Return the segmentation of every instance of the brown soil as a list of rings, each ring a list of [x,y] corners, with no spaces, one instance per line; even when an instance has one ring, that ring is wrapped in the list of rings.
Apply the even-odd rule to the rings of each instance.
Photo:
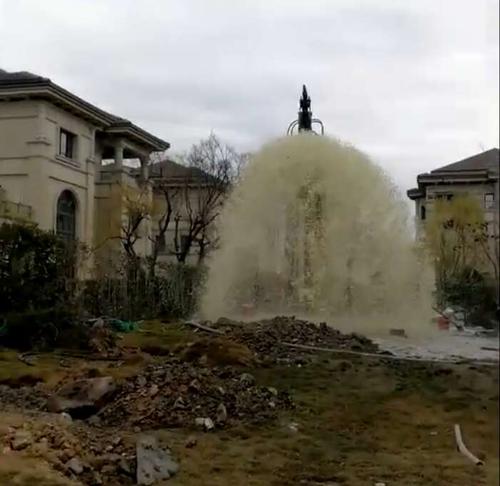
[[[188,370],[187,374],[170,371],[173,379],[161,392],[163,402],[145,398],[160,375],[154,374],[179,358],[168,355],[131,362],[87,362],[70,358],[63,365],[51,356],[39,356],[36,368],[23,365],[10,353],[4,353],[0,378],[13,380],[24,375],[40,376],[45,382],[36,386],[0,387],[0,451],[11,444],[11,435],[24,427],[33,435],[32,445],[20,451],[5,450],[0,456],[0,484],[12,485],[50,484],[93,484],[96,472],[106,485],[133,484],[134,446],[137,437],[153,425],[160,428],[154,432],[172,451],[180,466],[179,473],[164,484],[189,486],[200,485],[334,485],[373,486],[377,481],[389,485],[482,486],[498,484],[499,463],[498,411],[498,368],[464,365],[447,366],[350,356],[340,359],[330,355],[312,354],[302,363],[289,356],[291,361],[269,363],[269,367],[207,367],[197,361],[181,364],[176,368]],[[104,417],[99,425],[77,420],[67,424],[58,416],[38,411],[36,395],[73,376],[88,376],[92,368],[102,375],[111,375],[123,383],[132,383],[127,419],[109,426]],[[135,408],[142,402],[168,417],[173,411],[169,400],[187,384],[186,399],[191,408],[198,401],[208,407],[200,415],[214,413],[210,393],[224,381],[226,388],[236,387],[242,373],[251,373],[257,382],[249,387],[260,408],[259,392],[291,397],[295,407],[275,406],[271,415],[255,422],[247,418],[253,414],[246,410],[240,419],[228,399],[228,424],[206,432],[187,425],[197,413],[184,409],[189,420],[174,428],[163,428],[161,421],[145,419],[133,425],[122,426],[139,415]],[[143,332],[126,335],[122,342],[124,347],[154,345],[170,351],[198,340],[201,334],[179,324],[163,325],[155,323],[144,326]],[[466,445],[486,463],[478,468],[456,451],[453,434],[454,423],[460,423]],[[69,473],[65,464],[73,452],[89,467],[79,476]],[[192,370],[196,371],[201,392],[190,392],[187,379]],[[116,454],[125,458],[130,470],[126,473],[116,461]],[[136,381],[142,374],[146,380],[142,396]],[[39,453],[39,445],[48,442],[48,455]],[[255,348],[248,339],[245,344],[255,355]],[[194,436],[197,445],[187,448],[187,440],[192,445]],[[238,342],[232,334],[230,341]]]

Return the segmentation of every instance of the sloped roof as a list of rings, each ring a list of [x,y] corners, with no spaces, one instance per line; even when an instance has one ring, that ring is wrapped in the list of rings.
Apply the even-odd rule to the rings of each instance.
[[[64,106],[77,108],[82,115],[91,119],[103,127],[105,131],[131,137],[157,151],[162,151],[169,148],[170,144],[137,126],[128,120],[111,114],[80,98],[54,83],[48,78],[37,75],[27,71],[10,72],[0,69],[0,100],[4,94],[9,100],[19,96],[35,96],[49,99]]]
[[[209,181],[212,176],[198,168],[186,166],[173,161],[169,159],[167,159],[154,163],[149,166],[149,177],[152,179],[160,179],[172,183],[180,182],[185,183],[205,183]]]
[[[498,174],[500,165],[499,152],[499,148],[493,148],[486,151],[436,169],[430,172],[431,174],[445,172],[469,171],[484,170],[491,171]]]
[[[452,181],[456,183],[473,183],[490,182],[499,178],[500,174],[500,169],[499,148],[493,148],[486,151],[461,160],[435,169],[428,173],[422,173],[417,176],[418,187],[407,190],[407,196],[413,200],[421,198],[425,195],[425,187],[429,184],[436,184]]]

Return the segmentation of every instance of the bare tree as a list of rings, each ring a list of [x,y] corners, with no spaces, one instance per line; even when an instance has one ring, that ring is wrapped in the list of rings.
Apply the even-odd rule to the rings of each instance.
[[[175,234],[174,239],[175,253],[179,262],[184,263],[194,246],[198,246],[198,262],[202,262],[208,251],[217,239],[214,232],[213,223],[219,215],[227,194],[232,185],[239,177],[247,156],[238,153],[232,147],[222,142],[212,133],[208,138],[193,146],[184,159],[185,163],[190,169],[190,175],[184,182],[181,193],[183,211],[175,219]],[[181,234],[181,222],[185,223],[185,232]]]
[[[156,221],[156,232],[148,237],[152,244],[152,249],[151,254],[148,258],[148,266],[150,276],[155,277],[156,266],[160,252],[165,244],[165,238],[174,214],[175,207],[179,192],[179,188],[168,184],[168,181],[162,180],[155,183],[155,192],[161,193],[163,197],[163,207],[157,215],[158,217]]]

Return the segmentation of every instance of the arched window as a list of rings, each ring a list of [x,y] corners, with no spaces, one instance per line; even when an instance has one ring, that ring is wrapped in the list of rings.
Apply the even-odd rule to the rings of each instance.
[[[57,202],[56,234],[67,241],[72,241],[76,239],[76,206],[77,206],[75,197],[71,191],[65,190],[60,195]]]

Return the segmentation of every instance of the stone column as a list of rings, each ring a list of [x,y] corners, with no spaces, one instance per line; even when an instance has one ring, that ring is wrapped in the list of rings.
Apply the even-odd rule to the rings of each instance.
[[[146,182],[149,178],[149,168],[148,164],[149,160],[148,156],[140,156],[141,172],[141,182]]]
[[[114,154],[115,166],[116,168],[121,170],[123,167],[123,150],[124,152],[123,143],[119,141],[115,143],[114,148]]]

